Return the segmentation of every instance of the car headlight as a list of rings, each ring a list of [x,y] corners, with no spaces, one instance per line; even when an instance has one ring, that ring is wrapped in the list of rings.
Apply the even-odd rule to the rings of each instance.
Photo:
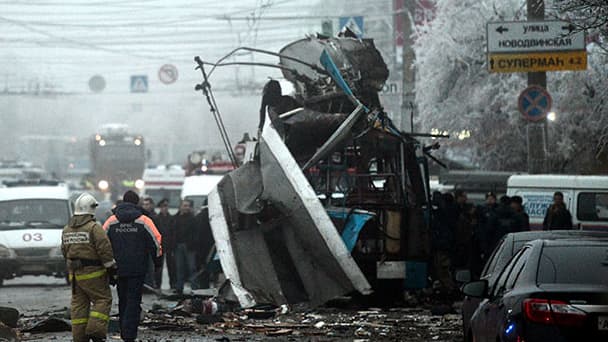
[[[0,258],[13,258],[14,256],[14,252],[10,249],[3,245],[0,245]]]
[[[101,180],[98,182],[98,186],[100,190],[104,191],[108,189],[109,187],[109,182],[105,180]]]
[[[63,258],[63,254],[61,248],[62,247],[55,247],[50,250],[49,255],[50,258]]]

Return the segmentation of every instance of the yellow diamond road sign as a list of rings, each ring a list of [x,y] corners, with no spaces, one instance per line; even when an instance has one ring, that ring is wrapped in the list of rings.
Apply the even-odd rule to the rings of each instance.
[[[519,54],[517,53],[492,53],[488,54],[488,67],[490,72],[504,73],[525,72],[560,71],[575,70],[587,70],[587,51],[565,51],[563,52],[548,52],[526,53]]]

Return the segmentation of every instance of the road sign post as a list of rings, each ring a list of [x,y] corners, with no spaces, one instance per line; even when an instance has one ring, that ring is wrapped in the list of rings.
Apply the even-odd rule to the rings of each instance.
[[[527,128],[528,172],[531,174],[537,174],[547,172],[547,133],[547,120],[544,118],[536,122],[528,122]],[[527,0],[527,5],[528,21],[544,20],[545,12],[545,7],[544,0]],[[541,87],[546,90],[547,86],[546,79],[546,72],[528,72],[528,86],[536,85]]]

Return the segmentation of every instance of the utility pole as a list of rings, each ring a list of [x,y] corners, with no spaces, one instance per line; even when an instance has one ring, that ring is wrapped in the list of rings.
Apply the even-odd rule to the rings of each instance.
[[[537,122],[527,122],[527,129],[528,163],[528,172],[531,174],[547,173],[547,118]],[[528,21],[537,21],[545,19],[545,7],[544,0],[527,0],[527,17]],[[537,85],[546,89],[547,84],[546,79],[546,72],[528,72],[528,86]]]
[[[402,60],[403,66],[402,70],[403,74],[402,82],[401,123],[400,127],[402,131],[407,132],[412,131],[413,123],[413,117],[411,114],[416,114],[415,97],[415,74],[414,65],[415,53],[413,47],[414,42],[413,37],[413,32],[416,4],[416,0],[405,0],[402,8],[403,32],[403,43]]]

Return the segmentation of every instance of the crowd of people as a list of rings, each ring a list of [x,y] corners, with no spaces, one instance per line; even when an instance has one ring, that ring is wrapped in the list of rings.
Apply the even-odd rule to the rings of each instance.
[[[503,236],[509,233],[531,230],[529,217],[524,208],[522,196],[501,196],[498,200],[496,195],[491,192],[486,194],[484,204],[476,206],[468,202],[467,194],[461,190],[457,190],[453,193],[447,193],[433,192],[432,199],[431,221],[434,278],[437,282],[436,286],[442,291],[449,294],[457,292],[457,287],[452,275],[454,270],[461,269],[468,269],[474,278],[479,277],[483,266]],[[553,197],[553,204],[548,208],[543,224],[543,229],[547,230],[562,229],[572,229],[572,218],[564,202],[564,195],[560,192],[556,192]]]
[[[185,199],[181,201],[178,212],[174,215],[169,214],[169,202],[166,198],[158,202],[158,212],[156,212],[154,200],[147,196],[143,201],[142,207],[154,222],[163,238],[162,247],[164,252],[163,259],[157,263],[162,266],[166,262],[170,288],[178,294],[182,294],[186,282],[190,283],[192,289],[205,288],[209,287],[209,272],[204,272],[207,268],[214,243],[209,222],[208,210],[206,206],[197,211],[193,206],[192,201]],[[163,266],[154,268],[154,264],[151,259],[148,263],[148,271],[145,282],[149,286],[159,290],[162,283]]]

